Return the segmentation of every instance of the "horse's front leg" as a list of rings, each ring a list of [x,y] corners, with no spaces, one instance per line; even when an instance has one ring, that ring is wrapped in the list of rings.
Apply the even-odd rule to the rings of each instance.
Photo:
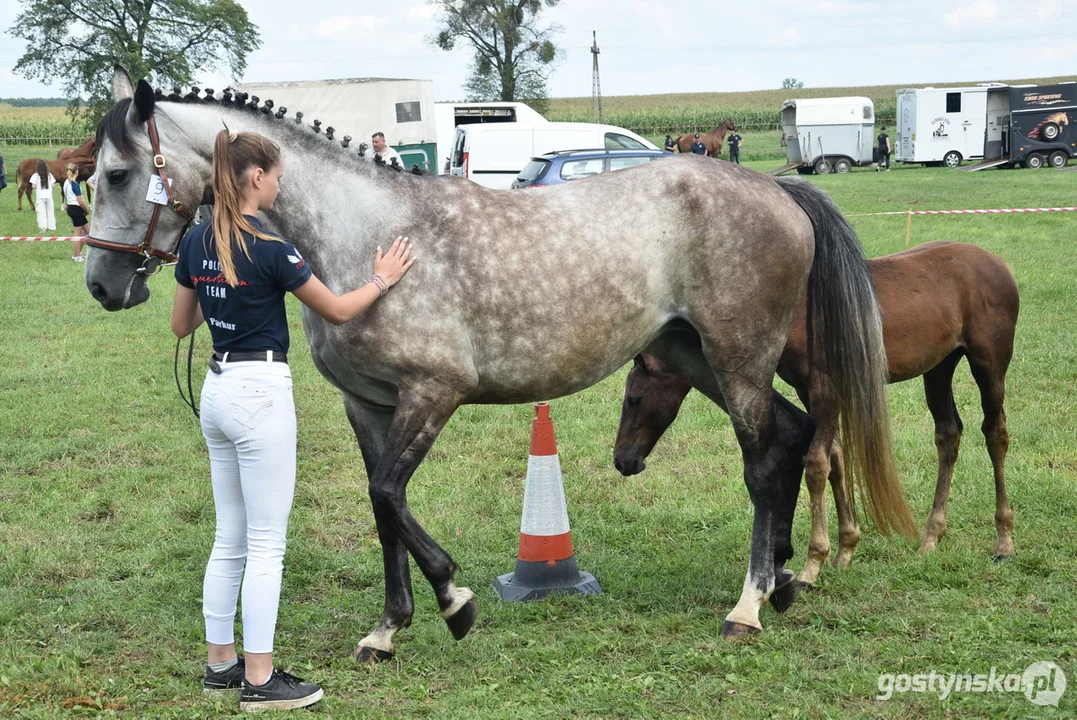
[[[375,630],[361,640],[355,652],[358,662],[376,662],[390,659],[395,654],[392,642],[394,634],[410,625],[414,607],[407,550],[396,534],[383,530],[382,523],[378,522],[379,539],[382,546],[386,584],[383,614]],[[345,405],[348,417],[359,444],[368,478],[373,478],[377,466],[387,447],[395,408],[369,404],[345,395]]]
[[[412,475],[461,401],[462,394],[445,387],[427,384],[401,390],[390,428],[387,445],[370,477],[369,491],[385,555],[387,591],[387,612],[389,607],[389,587],[399,581],[389,574],[399,569],[393,560],[399,552],[397,544],[402,542],[433,587],[442,615],[456,639],[461,639],[467,634],[477,615],[475,595],[469,588],[456,588],[453,581],[457,566],[449,555],[429,536],[410,512],[407,505],[406,486]],[[366,654],[376,657],[375,646],[365,644],[368,638],[374,638],[375,633],[360,642],[360,654],[366,646],[373,649]]]

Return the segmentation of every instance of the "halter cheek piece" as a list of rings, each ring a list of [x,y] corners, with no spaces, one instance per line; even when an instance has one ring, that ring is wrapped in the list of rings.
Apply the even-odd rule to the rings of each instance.
[[[153,214],[146,234],[142,243],[135,245],[113,242],[87,235],[86,244],[92,247],[121,252],[130,252],[144,256],[147,260],[137,272],[147,273],[147,265],[152,258],[157,258],[167,263],[176,262],[177,256],[173,253],[153,247],[152,242],[163,205],[154,202]],[[147,128],[153,152],[153,164],[162,182],[168,202],[172,209],[187,220],[187,224],[177,239],[176,246],[195,216],[174,197],[166,172],[166,161],[161,153],[158,133],[154,116],[150,115],[147,121]]]

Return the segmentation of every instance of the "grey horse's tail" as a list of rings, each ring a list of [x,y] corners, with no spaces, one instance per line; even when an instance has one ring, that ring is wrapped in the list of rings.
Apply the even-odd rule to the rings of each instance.
[[[814,348],[840,402],[843,448],[850,473],[861,488],[868,514],[881,532],[888,536],[893,530],[915,542],[918,538],[918,531],[898,480],[891,439],[887,398],[888,370],[877,299],[862,248],[854,232],[830,199],[812,184],[793,178],[779,178],[778,183],[809,216],[815,232],[815,254],[808,287],[808,348]]]

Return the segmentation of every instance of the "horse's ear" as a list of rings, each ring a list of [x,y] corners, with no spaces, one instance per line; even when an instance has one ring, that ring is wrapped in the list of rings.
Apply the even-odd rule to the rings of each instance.
[[[134,93],[134,100],[132,104],[129,119],[138,124],[144,124],[153,113],[155,105],[155,95],[151,86],[143,79],[139,81]]]
[[[134,84],[126,70],[122,66],[116,65],[114,68],[114,73],[112,81],[112,96],[114,102],[133,97],[134,93]]]
[[[644,355],[641,353],[635,356],[634,361],[634,367],[641,367],[646,369],[646,363]]]

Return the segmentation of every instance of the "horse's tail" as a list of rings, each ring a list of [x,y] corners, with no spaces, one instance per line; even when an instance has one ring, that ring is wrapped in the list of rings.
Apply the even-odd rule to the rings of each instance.
[[[798,204],[810,218],[815,232],[815,255],[808,283],[809,346],[819,349],[820,363],[831,380],[840,402],[843,445],[850,473],[859,485],[870,517],[883,534],[889,536],[893,530],[915,542],[919,535],[898,479],[891,440],[887,398],[888,370],[878,303],[864,254],[856,235],[830,199],[812,184],[792,178],[779,178],[778,183]]]

